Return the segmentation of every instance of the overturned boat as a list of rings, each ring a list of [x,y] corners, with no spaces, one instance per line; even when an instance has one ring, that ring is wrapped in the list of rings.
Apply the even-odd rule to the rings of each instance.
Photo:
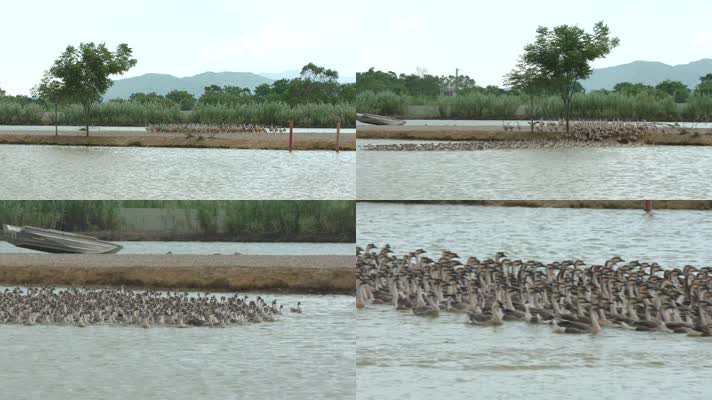
[[[365,113],[357,113],[356,118],[359,122],[376,125],[403,125],[407,122],[395,118],[383,116],[375,114]]]
[[[111,254],[116,253],[122,249],[122,246],[92,237],[67,232],[26,226],[22,227],[4,224],[0,233],[0,239],[8,242],[18,247],[50,253],[96,254]]]

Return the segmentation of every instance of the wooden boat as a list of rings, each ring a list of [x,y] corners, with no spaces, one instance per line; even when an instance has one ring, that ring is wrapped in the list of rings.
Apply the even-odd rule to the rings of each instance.
[[[397,119],[390,117],[383,116],[375,114],[365,113],[357,113],[356,118],[359,122],[376,125],[403,125],[407,122]]]
[[[51,253],[97,254],[111,254],[116,253],[122,249],[122,246],[92,237],[67,232],[26,226],[21,227],[4,224],[0,233],[0,240],[4,240],[18,247]]]

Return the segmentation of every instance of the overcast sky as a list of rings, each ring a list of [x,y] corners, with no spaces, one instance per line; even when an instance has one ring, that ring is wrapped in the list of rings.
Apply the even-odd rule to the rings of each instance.
[[[551,0],[527,1],[473,1],[359,0],[245,1],[229,0],[171,1],[123,0],[108,7],[95,0],[31,1],[4,2],[0,16],[0,87],[12,94],[26,94],[66,46],[84,41],[106,42],[112,48],[122,42],[128,43],[139,62],[126,76],[135,76],[150,72],[187,76],[207,71],[280,72],[299,69],[309,61],[338,70],[342,76],[351,76],[370,67],[409,73],[421,67],[434,74],[452,74],[457,67],[483,85],[501,83],[501,78],[514,64],[524,45],[532,41],[537,25],[577,24],[589,31],[597,20],[604,20],[622,43],[608,58],[595,62],[595,68],[642,60],[679,64],[712,57],[712,1],[691,0],[663,1],[656,0],[594,1]]]

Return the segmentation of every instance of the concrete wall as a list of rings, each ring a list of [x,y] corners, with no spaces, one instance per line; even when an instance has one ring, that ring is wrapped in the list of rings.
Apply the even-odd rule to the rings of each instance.
[[[194,209],[169,209],[147,208],[120,208],[120,216],[124,224],[121,229],[134,232],[158,232],[180,234],[200,233],[204,231],[199,221],[198,211]],[[224,210],[219,210],[216,220],[217,228],[217,233],[225,233],[227,230],[225,220],[225,214]]]
[[[408,118],[413,119],[439,118],[440,114],[438,106],[420,105],[408,105],[407,108],[407,114]]]

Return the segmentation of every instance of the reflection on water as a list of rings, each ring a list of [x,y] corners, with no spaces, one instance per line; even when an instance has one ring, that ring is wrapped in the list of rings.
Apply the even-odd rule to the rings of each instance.
[[[389,243],[399,255],[421,247],[437,256],[445,248],[462,256],[493,257],[496,252],[505,251],[510,259],[528,259],[550,262],[573,258],[579,258],[590,263],[601,263],[616,254],[626,260],[657,261],[663,266],[692,264],[700,266],[712,264],[712,249],[708,244],[712,234],[712,211],[656,210],[652,216],[646,216],[642,210],[616,210],[472,206],[448,205],[357,203],[357,244],[361,246],[374,241],[379,247]]]
[[[501,327],[483,327],[464,324],[464,315],[444,313],[434,319],[416,317],[412,313],[396,311],[391,305],[372,305],[357,312],[357,399],[499,398],[562,399],[625,399],[633,393],[641,398],[706,398],[712,390],[712,381],[707,378],[712,368],[712,338],[695,338],[684,335],[604,329],[599,335],[558,335],[547,325],[529,325],[523,322],[507,322]],[[504,251],[513,259],[536,259],[544,262],[579,257],[589,262],[602,262],[615,254],[627,259],[656,260],[664,266],[689,264],[712,265],[712,251],[708,245],[712,232],[712,211],[655,211],[651,218],[640,210],[606,210],[359,203],[357,210],[357,243],[362,246],[373,241],[380,246],[390,243],[398,255],[423,247],[435,259],[444,248],[463,256],[492,257],[498,251]]]
[[[254,324],[222,329],[204,328],[181,329],[92,326],[86,328],[47,326],[0,325],[3,349],[0,365],[3,398],[14,399],[61,398],[84,399],[144,399],[155,398],[178,399],[265,399],[274,398],[297,399],[320,399],[353,398],[355,389],[355,342],[353,296],[309,296],[265,295],[269,299],[275,298],[282,304],[294,305],[300,300],[305,310],[303,314],[285,313],[278,322]]]
[[[174,254],[217,254],[230,255],[236,252],[245,255],[353,255],[356,247],[351,243],[317,243],[295,242],[172,242],[138,241],[113,241],[123,247],[119,254],[164,254],[170,251]],[[36,251],[17,247],[9,243],[0,241],[0,253],[40,253]]]
[[[126,147],[89,147],[29,145],[0,145],[0,199],[198,199],[202,200],[223,199],[354,199],[354,186],[355,152],[309,151],[294,152],[263,150],[148,148]]]
[[[529,325],[523,322],[508,322],[499,328],[465,325],[463,315],[443,313],[436,319],[416,317],[412,313],[396,311],[389,305],[374,305],[357,312],[357,399],[413,399],[458,398],[514,399],[525,397],[531,399],[627,399],[634,393],[642,399],[660,399],[673,398],[702,399],[707,397],[712,389],[712,381],[708,377],[712,367],[712,338],[694,338],[684,335],[604,329],[599,335],[554,335],[549,325]]]
[[[389,199],[413,200],[460,199],[703,199],[712,197],[712,150],[699,146],[648,146],[638,147],[503,150],[420,152],[393,152],[359,151],[357,169],[357,198],[366,200]]]

